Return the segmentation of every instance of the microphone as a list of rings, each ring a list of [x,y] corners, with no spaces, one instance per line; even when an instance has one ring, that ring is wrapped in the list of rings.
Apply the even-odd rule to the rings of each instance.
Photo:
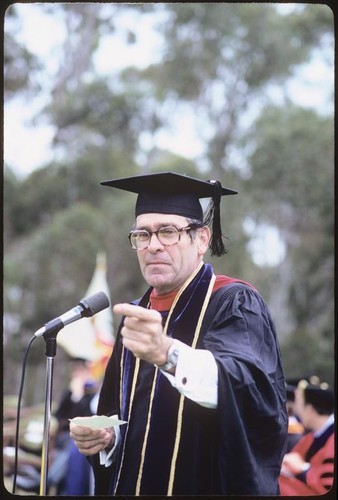
[[[59,317],[55,318],[36,331],[34,335],[37,337],[47,334],[51,334],[57,332],[67,325],[84,317],[90,317],[110,306],[109,300],[106,294],[102,290],[85,298],[81,299],[78,305],[72,309],[66,312]]]

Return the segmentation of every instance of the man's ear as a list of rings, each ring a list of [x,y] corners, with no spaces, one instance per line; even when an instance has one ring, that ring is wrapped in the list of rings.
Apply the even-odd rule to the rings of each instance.
[[[198,248],[200,255],[204,255],[207,251],[209,247],[209,243],[211,238],[211,231],[209,227],[205,226],[201,228],[200,227],[197,231],[198,243]]]

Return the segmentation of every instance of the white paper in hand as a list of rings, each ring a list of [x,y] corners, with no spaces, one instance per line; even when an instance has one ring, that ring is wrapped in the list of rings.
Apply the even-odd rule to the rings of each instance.
[[[96,429],[112,427],[117,425],[121,425],[127,423],[126,421],[120,420],[115,417],[110,417],[102,415],[102,416],[95,415],[88,417],[77,417],[68,420],[77,425],[91,428],[92,429]]]

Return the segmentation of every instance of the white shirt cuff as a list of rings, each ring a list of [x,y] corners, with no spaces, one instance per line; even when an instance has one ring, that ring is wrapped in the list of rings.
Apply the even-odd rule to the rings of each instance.
[[[180,393],[204,407],[211,408],[217,408],[218,400],[218,370],[216,361],[212,353],[208,350],[194,349],[174,338],[175,346],[179,352],[175,375],[169,373],[161,370],[163,374],[169,381],[173,387],[177,389]]]
[[[115,451],[116,451],[120,441],[120,431],[119,426],[114,426],[115,436],[115,442],[113,448],[111,449],[107,452],[106,450],[102,450],[99,454],[100,461],[100,465],[104,465],[105,467],[109,467],[113,462],[115,458]],[[119,418],[115,414],[114,417]]]

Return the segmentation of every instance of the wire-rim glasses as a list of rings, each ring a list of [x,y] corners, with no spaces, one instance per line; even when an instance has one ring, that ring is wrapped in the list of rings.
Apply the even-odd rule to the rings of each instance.
[[[155,231],[151,232],[145,229],[141,229],[133,230],[129,233],[128,237],[131,245],[134,250],[142,250],[148,248],[151,240],[152,235],[155,234],[160,243],[164,246],[169,246],[177,244],[180,240],[182,231],[189,231],[193,228],[189,225],[181,228],[179,228],[173,225],[161,227]]]

